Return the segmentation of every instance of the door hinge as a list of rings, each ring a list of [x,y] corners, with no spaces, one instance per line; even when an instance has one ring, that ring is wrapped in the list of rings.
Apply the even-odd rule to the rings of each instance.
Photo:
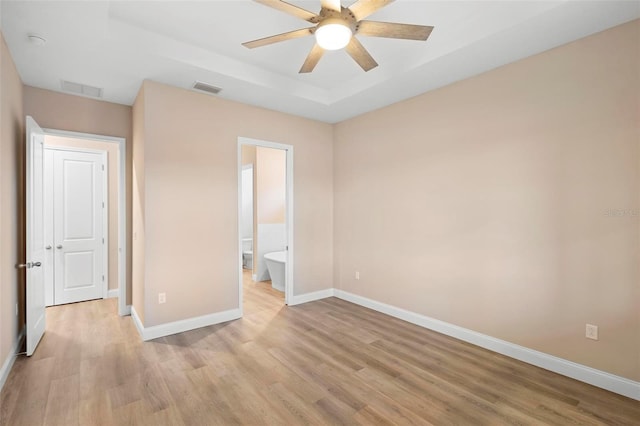
[[[105,202],[103,200],[102,204],[102,208],[106,207],[105,206]]]
[[[104,165],[102,165],[102,169],[104,172],[105,168]]]
[[[106,243],[105,242],[104,238],[102,238],[102,244]]]
[[[102,276],[102,282],[103,280],[103,283],[105,278],[103,274]]]

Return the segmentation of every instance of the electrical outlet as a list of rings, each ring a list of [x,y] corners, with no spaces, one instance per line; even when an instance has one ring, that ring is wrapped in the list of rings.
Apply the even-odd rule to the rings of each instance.
[[[158,296],[158,302],[159,304],[163,304],[166,303],[166,293],[159,293]]]
[[[598,340],[598,326],[590,324],[586,324],[586,330],[585,337],[589,339],[596,340]]]
[[[355,273],[355,279],[358,280],[360,279],[360,273],[361,272],[357,271]]]

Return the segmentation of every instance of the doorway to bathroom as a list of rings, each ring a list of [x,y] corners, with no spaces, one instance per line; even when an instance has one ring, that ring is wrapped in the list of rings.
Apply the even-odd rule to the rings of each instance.
[[[238,216],[239,302],[241,312],[253,313],[289,303],[293,295],[293,146],[240,137],[238,141]]]

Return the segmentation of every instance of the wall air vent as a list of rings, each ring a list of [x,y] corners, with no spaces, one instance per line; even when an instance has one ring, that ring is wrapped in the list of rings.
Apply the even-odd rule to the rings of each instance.
[[[192,85],[193,89],[211,94],[218,94],[222,89],[218,87],[205,83],[198,81],[197,81]]]
[[[68,92],[85,96],[97,98],[101,98],[103,94],[103,89],[97,87],[76,83],[62,80],[61,83],[62,90]]]

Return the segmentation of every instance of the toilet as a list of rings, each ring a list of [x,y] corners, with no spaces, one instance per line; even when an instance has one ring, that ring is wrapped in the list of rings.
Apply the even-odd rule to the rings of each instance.
[[[264,259],[272,281],[272,288],[282,292],[285,292],[286,265],[287,251],[279,251],[277,252],[272,252],[264,254]]]
[[[253,238],[243,238],[242,243],[242,260],[244,269],[253,269]]]

